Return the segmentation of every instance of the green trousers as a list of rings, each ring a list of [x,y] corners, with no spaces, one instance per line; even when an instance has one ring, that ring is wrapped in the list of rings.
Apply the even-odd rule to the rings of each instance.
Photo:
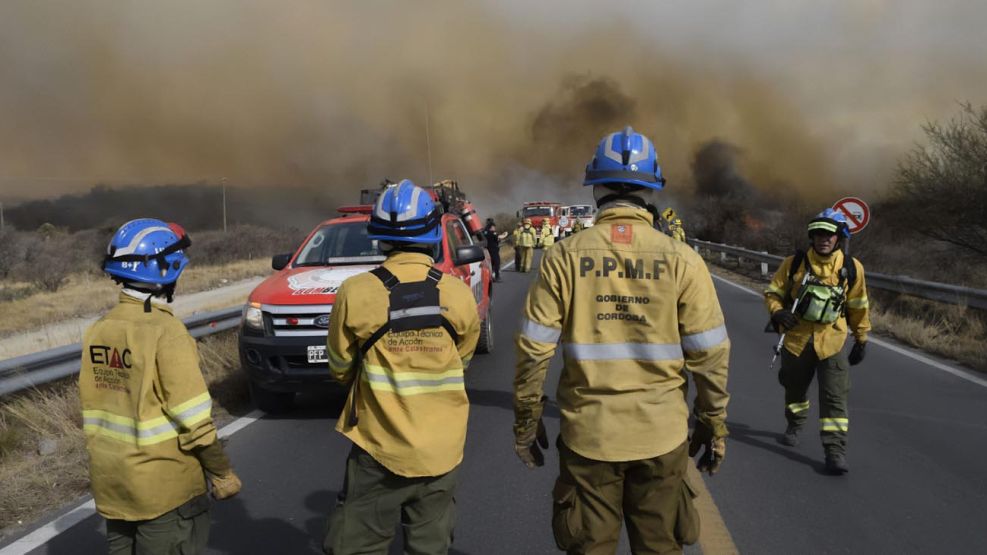
[[[785,390],[785,415],[789,425],[800,428],[805,424],[810,406],[807,393],[814,376],[818,376],[820,415],[820,431],[822,443],[826,453],[845,454],[849,424],[847,402],[850,386],[849,363],[846,356],[841,352],[831,357],[819,360],[811,343],[797,356],[786,350],[782,349],[782,365],[778,377]]]
[[[455,493],[458,467],[446,474],[434,477],[408,478],[392,473],[355,444],[347,460],[343,489],[336,506],[329,518],[327,534],[324,543],[325,552],[332,555],[385,554],[393,539],[397,525],[401,523],[405,553],[415,555],[430,555],[447,553],[451,545],[455,516]]]
[[[607,462],[588,459],[573,452],[560,439],[557,443],[560,457],[560,475],[553,490],[553,532],[558,547],[570,554],[592,555],[616,553],[622,523],[626,524],[632,552],[636,555],[645,554],[681,553],[683,544],[696,543],[699,535],[699,517],[693,505],[694,492],[686,479],[688,459],[686,442],[668,454],[650,459],[625,462]]]
[[[518,247],[520,254],[520,265],[518,269],[521,272],[527,272],[531,270],[534,247]]]
[[[204,552],[208,541],[209,524],[209,498],[201,494],[177,508],[154,519],[142,521],[130,521],[107,519],[107,537],[110,555],[194,555]]]

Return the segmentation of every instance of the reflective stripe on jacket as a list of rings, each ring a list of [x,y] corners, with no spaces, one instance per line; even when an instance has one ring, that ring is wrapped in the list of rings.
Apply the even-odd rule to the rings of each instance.
[[[857,341],[865,342],[871,327],[869,319],[869,303],[866,290],[864,268],[860,262],[855,259],[857,274],[853,287],[847,293],[847,315],[829,324],[815,323],[803,320],[794,328],[787,331],[784,346],[789,352],[797,356],[801,354],[811,337],[818,358],[823,359],[828,358],[840,352],[846,341],[848,325]],[[795,257],[789,256],[782,263],[774,275],[772,281],[764,293],[766,306],[770,314],[785,307],[782,299],[787,289],[789,297],[788,306],[794,301],[805,273],[804,266],[797,269],[790,285],[788,281],[789,270]],[[812,272],[824,285],[838,285],[840,280],[838,270],[843,267],[844,254],[839,250],[827,257],[822,257],[810,248],[805,256],[812,268]]]
[[[617,206],[600,212],[595,225],[545,251],[538,277],[529,290],[517,339],[518,360],[515,381],[515,433],[522,433],[537,423],[546,371],[560,341],[563,345],[564,364],[558,389],[558,403],[562,418],[561,434],[567,446],[584,457],[604,461],[628,461],[655,457],[670,452],[687,438],[688,409],[683,391],[686,368],[694,374],[698,389],[696,413],[720,435],[725,435],[729,341],[712,281],[703,260],[687,246],[653,229],[652,217],[644,210]]]
[[[438,284],[442,313],[459,336],[459,342],[454,344],[448,332],[441,327],[386,334],[369,350],[358,371],[355,366],[360,346],[388,321],[389,294],[382,282],[369,272],[346,279],[338,290],[331,315],[328,336],[329,369],[336,380],[349,385],[359,375],[356,399],[351,391],[336,428],[394,473],[405,477],[438,476],[455,468],[462,460],[469,406],[464,380],[464,372],[472,356],[479,337],[479,320],[476,303],[470,288],[457,278],[444,273]],[[424,254],[395,253],[382,264],[402,283],[424,280],[434,261]],[[359,418],[354,427],[346,417],[355,402]]]
[[[173,316],[168,307],[152,304],[152,312],[146,313],[140,300],[121,293],[119,304],[89,328],[84,336],[79,384],[84,429],[90,461],[91,487],[98,511],[107,519],[142,520],[155,518],[206,492],[206,485],[202,467],[192,452],[194,448],[207,446],[216,441],[216,430],[211,417],[211,400],[200,370],[196,345],[183,323]]]

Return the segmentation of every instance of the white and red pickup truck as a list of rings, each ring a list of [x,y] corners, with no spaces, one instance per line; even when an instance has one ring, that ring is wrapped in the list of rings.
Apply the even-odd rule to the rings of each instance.
[[[312,231],[296,252],[274,256],[272,262],[275,272],[252,291],[245,306],[239,333],[239,351],[241,363],[249,378],[252,397],[257,408],[270,412],[285,411],[293,405],[295,393],[333,383],[328,371],[326,345],[329,318],[338,288],[347,277],[373,269],[385,259],[367,233],[371,204],[340,208],[341,216],[322,223]],[[493,348],[493,316],[491,305],[493,282],[488,252],[470,234],[463,220],[464,214],[449,210],[448,202],[443,202],[441,187],[428,189],[435,200],[446,206],[442,219],[443,238],[435,253],[436,266],[444,272],[460,278],[471,287],[476,299],[482,326],[477,353],[490,352]]]

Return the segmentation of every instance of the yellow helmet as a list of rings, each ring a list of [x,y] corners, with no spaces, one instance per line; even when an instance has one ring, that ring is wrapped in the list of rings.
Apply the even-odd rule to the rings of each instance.
[[[529,218],[524,218],[523,223],[525,225],[530,225],[532,224],[532,220]]]

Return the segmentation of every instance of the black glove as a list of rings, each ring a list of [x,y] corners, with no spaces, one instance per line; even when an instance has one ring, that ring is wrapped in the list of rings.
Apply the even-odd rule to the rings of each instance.
[[[541,418],[539,418],[536,428],[532,432],[516,438],[515,443],[515,450],[517,455],[526,466],[531,469],[538,467],[544,466],[544,456],[541,449],[547,449],[549,444],[545,427]]]
[[[771,319],[778,329],[784,331],[796,327],[799,323],[799,318],[793,314],[789,309],[782,309],[775,312],[771,315]]]
[[[725,457],[725,437],[714,437],[713,430],[707,425],[698,419],[689,444],[689,457],[697,456],[702,448],[706,448],[697,460],[697,469],[701,472],[708,472],[710,476],[716,473]]]
[[[852,348],[848,358],[850,365],[854,366],[858,364],[864,360],[865,354],[866,342],[856,342]]]

